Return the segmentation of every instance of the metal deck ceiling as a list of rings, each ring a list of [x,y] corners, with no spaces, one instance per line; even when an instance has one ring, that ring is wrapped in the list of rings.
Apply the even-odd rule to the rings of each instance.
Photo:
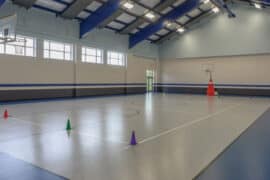
[[[181,27],[188,28],[188,26],[196,21],[206,17],[207,15],[212,13],[212,8],[216,7],[211,2],[207,3],[204,3],[205,0],[10,0],[14,3],[29,9],[33,7],[36,8],[54,13],[59,17],[67,19],[77,19],[80,23],[80,36],[83,37],[94,28],[106,28],[121,34],[130,34],[130,47],[132,47],[143,40],[147,40],[153,43],[161,42],[173,35],[177,34],[177,28]],[[123,8],[123,2],[125,2],[128,1],[132,3],[134,7],[131,9]],[[145,17],[147,12],[152,12],[155,16],[155,18],[151,20]],[[270,0],[264,0],[262,1],[256,1],[267,6]],[[240,0],[252,4],[254,1],[244,0]]]

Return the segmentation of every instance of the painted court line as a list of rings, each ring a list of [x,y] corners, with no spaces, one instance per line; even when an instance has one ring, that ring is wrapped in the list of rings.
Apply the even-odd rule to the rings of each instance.
[[[42,126],[40,124],[32,122],[25,120],[13,117],[10,117],[10,119],[12,119],[23,122],[23,123],[28,124],[39,127],[40,129]]]
[[[109,142],[107,141],[111,142],[124,144],[128,144],[128,142],[120,141],[112,140],[108,139],[104,139],[96,136],[85,133],[79,132],[77,132],[73,130],[72,132],[77,134],[86,135],[86,136],[98,139],[100,139],[104,142]],[[37,123],[32,122],[25,120],[13,117],[10,117],[10,119],[13,119],[19,121],[23,123],[32,125],[42,129],[42,125],[41,125]],[[51,131],[41,131],[43,132],[32,134],[33,135],[38,135],[45,134]],[[57,131],[53,131],[51,132],[65,131],[63,130],[59,130]]]
[[[91,135],[87,133],[80,132],[74,131],[71,132],[74,133],[81,135],[84,135],[89,137],[98,139],[104,142],[110,142],[122,144],[128,144],[128,142],[120,141],[113,140],[109,139],[105,139],[104,137],[104,139],[100,137],[94,136],[96,135]]]
[[[0,118],[0,120],[3,120],[8,121],[10,119],[16,120],[21,122],[25,124],[28,124],[36,126],[40,128],[42,126],[40,124],[31,122],[26,120],[21,119],[11,116],[9,116],[8,119]]]
[[[227,111],[237,107],[243,104],[241,103],[239,104],[237,104],[221,110],[214,113],[198,119],[184,124],[169,130],[163,132],[154,136],[147,138],[139,142],[138,143],[138,144],[142,144],[156,139],[160,137],[174,132],[178,130],[192,125],[202,121],[210,118],[215,116],[219,114]]]

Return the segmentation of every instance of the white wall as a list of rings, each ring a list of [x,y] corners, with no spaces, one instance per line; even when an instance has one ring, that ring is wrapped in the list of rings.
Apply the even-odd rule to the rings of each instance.
[[[87,37],[79,40],[79,22],[76,20],[64,20],[63,18],[57,17],[52,13],[37,9],[33,8],[26,10],[25,8],[21,8],[7,1],[1,8],[0,13],[0,17],[17,13],[18,17],[18,23],[17,30],[18,34],[33,36],[42,39],[49,39],[87,45],[88,46],[101,48],[105,50],[113,50],[120,51],[126,53],[130,53],[151,58],[158,58],[158,46],[155,45],[148,42],[144,42],[140,44],[135,48],[130,50],[128,48],[128,36],[122,35],[117,34],[112,31],[108,30],[95,30],[89,33]]]
[[[152,70],[157,71],[156,67],[157,59],[149,59],[144,57],[140,57],[129,54],[127,62],[128,66],[124,67],[115,66],[103,64],[96,64],[77,62],[77,63],[66,61],[48,60],[25,57],[5,55],[0,55],[0,84],[72,84],[95,84],[126,84],[139,83],[146,84],[146,70]],[[1,89],[15,89],[9,87],[7,88],[0,88]],[[60,88],[56,86],[52,88]]]
[[[145,69],[152,69],[156,71],[160,69],[158,77],[160,82],[167,83],[207,83],[208,77],[202,70],[201,64],[210,63],[215,65],[215,69],[214,78],[217,83],[252,84],[270,84],[268,70],[270,59],[269,55],[259,55],[263,53],[270,53],[270,42],[267,37],[270,30],[270,20],[268,17],[269,12],[257,10],[253,8],[244,6],[233,7],[237,14],[237,19],[228,19],[226,15],[221,14],[213,19],[208,20],[198,27],[191,31],[187,31],[183,36],[171,40],[161,45],[158,52],[158,47],[147,42],[142,43],[131,50],[128,50],[128,36],[119,35],[107,30],[96,30],[90,33],[88,37],[82,40],[78,40],[79,32],[79,26],[77,21],[65,20],[61,18],[56,18],[54,14],[35,9],[27,10],[7,3],[1,8],[0,15],[6,15],[16,11],[19,15],[18,26],[18,32],[27,35],[33,35],[38,38],[39,49],[37,58],[0,55],[0,83],[145,83]],[[50,39],[76,43],[78,52],[81,45],[86,45],[101,48],[105,50],[117,50],[128,54],[128,67],[114,67],[106,65],[87,64],[81,63],[79,53],[75,63],[71,62],[61,62],[44,60],[42,57],[42,39]],[[157,62],[159,50],[161,61]],[[245,56],[250,54],[255,54],[252,56]]]
[[[157,74],[157,60],[155,59],[149,59],[146,61],[147,60],[143,57],[136,56],[132,55],[130,55],[128,59],[128,63],[127,70],[126,79],[127,83],[145,83],[146,81],[146,70],[153,70],[155,74]],[[155,75],[156,81],[158,77]]]
[[[161,61],[161,76],[162,74],[161,83],[179,83],[202,84],[207,84],[209,80],[209,74],[205,73],[203,66],[206,64],[208,65],[210,64],[214,66],[213,79],[215,83],[220,84],[227,84],[240,85],[244,84],[251,85],[270,85],[270,73],[269,69],[270,65],[270,55],[255,55],[253,56],[237,56],[225,57],[203,58],[184,59],[180,60],[179,59],[167,60]]]
[[[220,84],[231,84],[237,86],[242,84],[247,85],[270,85],[270,43],[269,39],[270,25],[270,14],[269,10],[258,10],[253,7],[234,5],[233,9],[236,13],[237,17],[234,19],[229,19],[226,14],[219,14],[211,19],[207,19],[203,21],[193,29],[188,31],[181,36],[172,39],[164,43],[160,47],[160,65],[161,83],[190,84],[207,84],[209,80],[209,74],[204,72],[203,65],[210,64],[214,66],[213,78],[215,83]]]
[[[270,20],[269,16],[270,14],[269,10],[259,10],[249,6],[235,4],[232,8],[235,12],[237,16],[235,19],[229,19],[226,14],[221,13],[211,19],[206,19],[202,21],[202,23],[191,30],[187,30],[182,36],[172,38],[170,41],[167,41],[160,46],[160,59],[184,58],[205,57],[221,56],[244,55],[255,54],[270,53],[270,42],[268,37],[270,30]]]
[[[0,84],[22,84],[41,83],[73,83],[73,63],[68,62],[39,60],[33,58],[16,56],[0,55]]]
[[[158,46],[145,42],[131,50],[128,49],[128,37],[123,35],[116,34],[108,30],[95,30],[89,34],[85,39],[78,39],[79,35],[79,24],[77,20],[65,20],[59,17],[57,18],[54,14],[35,9],[26,10],[10,3],[6,3],[0,10],[0,16],[10,15],[16,12],[18,16],[18,21],[17,30],[18,34],[31,36],[37,38],[37,58],[6,55],[0,54],[0,84],[71,84],[69,85],[84,83],[88,84],[109,83],[113,84],[136,83],[145,83],[146,69],[151,68],[155,68],[155,64],[158,57]],[[103,64],[82,63],[80,53],[82,45],[101,48],[105,54],[107,50],[113,50],[126,53],[128,67],[120,67]],[[74,43],[74,49],[76,56],[74,62],[69,62],[46,59],[43,58],[43,39],[47,39],[71,43]],[[53,87],[3,87],[0,89],[15,89],[36,88],[40,89],[49,88],[69,88],[68,86],[62,87]]]

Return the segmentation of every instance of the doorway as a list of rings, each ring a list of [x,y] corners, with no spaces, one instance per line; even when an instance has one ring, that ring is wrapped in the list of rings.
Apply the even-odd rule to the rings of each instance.
[[[153,92],[154,90],[154,71],[152,70],[146,70],[146,91],[149,92]]]

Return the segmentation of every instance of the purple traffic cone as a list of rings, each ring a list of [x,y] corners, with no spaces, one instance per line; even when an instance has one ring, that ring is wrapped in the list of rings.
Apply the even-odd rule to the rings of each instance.
[[[134,146],[137,145],[136,136],[135,135],[135,131],[132,131],[131,139],[130,144],[130,145]]]

